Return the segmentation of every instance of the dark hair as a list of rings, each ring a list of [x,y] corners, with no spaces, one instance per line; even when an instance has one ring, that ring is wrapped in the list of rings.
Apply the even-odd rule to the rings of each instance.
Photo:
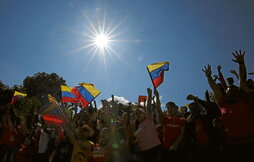
[[[231,77],[229,77],[225,80],[227,80],[227,82],[234,83],[234,79]]]
[[[167,106],[171,106],[169,105],[174,106],[175,106],[177,105],[173,102],[169,102],[165,105]]]
[[[199,105],[195,102],[193,102],[189,104],[189,108],[191,111],[191,106],[196,108],[199,109]]]

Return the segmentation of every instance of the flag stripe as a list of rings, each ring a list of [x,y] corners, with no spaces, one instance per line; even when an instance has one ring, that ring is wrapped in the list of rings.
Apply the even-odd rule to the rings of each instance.
[[[161,72],[166,71],[169,69],[169,65],[167,64],[164,65],[159,68],[155,70],[150,73],[151,75],[152,80],[153,80],[161,76]]]
[[[82,107],[85,108],[89,103],[81,94],[78,88],[79,87],[82,87],[80,89],[84,88],[83,89],[85,88],[81,86],[77,86],[76,88],[75,86],[72,90],[72,91],[76,97],[79,102],[82,103]]]
[[[25,97],[26,96],[28,95],[26,94],[15,91],[14,94],[14,96],[16,96],[20,95]]]
[[[71,92],[71,89],[73,88],[66,86],[61,86],[61,91],[64,91]]]
[[[156,89],[163,81],[163,76],[162,76],[155,78],[153,81],[153,83]],[[163,71],[162,73],[164,73]]]
[[[83,85],[87,90],[87,92],[88,90],[90,94],[95,98],[100,94],[100,91],[93,86],[94,85],[88,84],[83,84]]]
[[[68,102],[73,103],[77,103],[77,99],[76,98],[68,97],[62,97],[62,101],[63,103]]]
[[[55,114],[55,115],[59,114],[59,110],[57,109],[58,107],[59,106],[54,103],[47,103],[47,104],[41,107],[40,106],[40,110],[39,113],[44,114]]]
[[[149,72],[152,72],[157,69],[161,68],[161,67],[169,64],[169,63],[167,60],[166,62],[156,63],[152,64],[147,66]]]
[[[63,123],[63,121],[59,119],[58,120],[58,116],[50,115],[44,115],[42,116],[44,120],[55,123],[59,124]]]
[[[20,100],[25,96],[23,95],[16,95],[14,96],[13,97],[11,103],[12,104]]]
[[[67,86],[61,86],[62,96],[62,100],[63,104],[65,102],[77,103],[77,98],[76,97],[72,92],[72,88]]]
[[[66,91],[62,91],[62,98],[67,97],[72,98],[76,98],[74,94],[71,92]]]
[[[88,103],[92,102],[95,97],[85,88],[82,86],[78,86],[77,88],[79,92],[87,102],[90,102]]]

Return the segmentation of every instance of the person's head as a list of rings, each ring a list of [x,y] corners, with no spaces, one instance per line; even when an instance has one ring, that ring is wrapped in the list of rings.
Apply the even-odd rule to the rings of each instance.
[[[108,128],[104,127],[103,127],[100,132],[100,139],[102,144],[107,144],[109,142],[110,136],[110,132]]]
[[[234,84],[234,79],[232,77],[228,77],[226,80],[228,85],[231,86],[235,85]]]
[[[166,107],[168,111],[169,115],[176,116],[178,111],[178,108],[174,102],[168,102],[166,105]]]
[[[85,125],[81,126],[83,127],[78,128],[78,134],[81,139],[86,139],[91,136],[92,136],[93,133],[92,132],[91,128],[89,126]]]
[[[213,92],[209,92],[209,98],[211,102],[216,102],[215,99],[214,93]]]
[[[200,112],[200,108],[198,104],[194,102],[193,102],[189,104],[190,114],[194,117],[195,117],[199,116]]]
[[[108,106],[108,101],[106,100],[101,100],[102,106],[103,108],[107,108]]]
[[[188,109],[186,106],[181,106],[180,109],[180,113],[183,114],[187,113]]]
[[[135,111],[136,117],[138,122],[143,122],[141,121],[145,120],[146,116],[146,114],[145,110],[141,108],[137,108]]]
[[[238,100],[239,96],[239,88],[236,86],[229,86],[226,91],[226,96],[229,103],[234,103]]]

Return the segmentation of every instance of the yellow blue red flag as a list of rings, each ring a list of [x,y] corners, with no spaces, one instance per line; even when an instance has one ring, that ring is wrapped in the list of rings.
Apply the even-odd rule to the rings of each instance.
[[[12,99],[11,104],[15,103],[15,102],[20,100],[24,97],[28,95],[27,94],[16,91],[15,91]]]
[[[61,86],[62,97],[62,101],[63,103],[68,102],[73,103],[77,103],[77,99],[74,94],[73,94],[71,90],[72,90],[72,88],[67,86]]]
[[[82,104],[82,108],[84,108],[88,106],[90,102],[91,103],[101,92],[96,88],[95,88],[93,84],[85,83],[80,83],[79,86],[74,87],[71,91],[76,97],[79,103],[80,102]]]
[[[169,69],[169,62],[167,61],[165,62],[155,63],[147,66],[147,69],[151,78],[153,84],[156,89],[163,81],[164,79],[164,71],[168,71]]]

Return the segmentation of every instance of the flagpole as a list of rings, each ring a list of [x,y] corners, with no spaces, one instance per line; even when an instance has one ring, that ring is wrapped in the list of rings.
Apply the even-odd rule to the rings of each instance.
[[[97,105],[95,100],[92,102],[94,102],[94,106],[97,111]]]

